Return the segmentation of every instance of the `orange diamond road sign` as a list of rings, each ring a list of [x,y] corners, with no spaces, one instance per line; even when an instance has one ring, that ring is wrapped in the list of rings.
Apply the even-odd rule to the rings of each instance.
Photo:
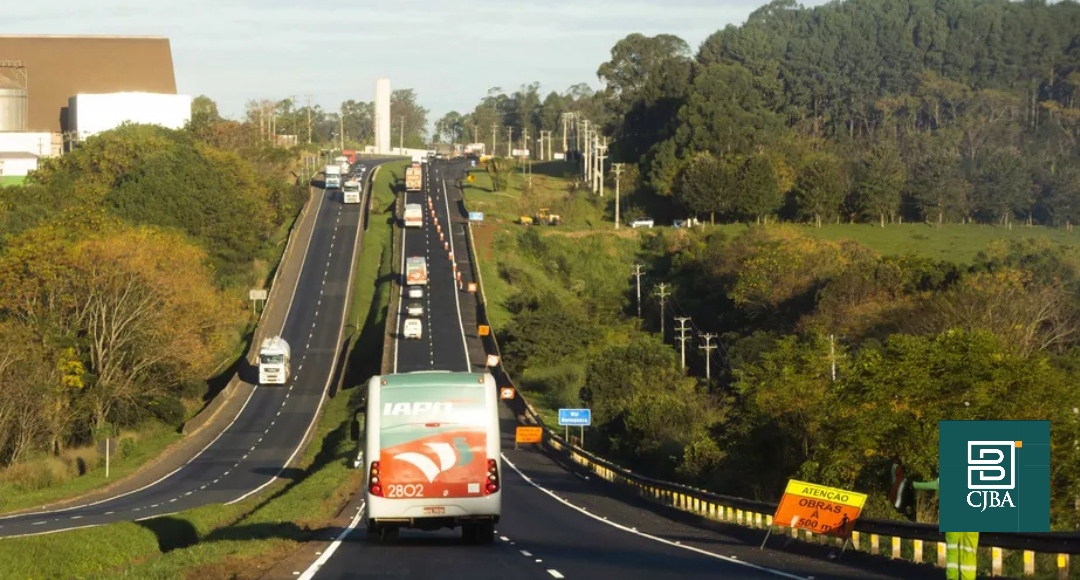
[[[518,426],[516,429],[516,435],[515,442],[520,443],[533,444],[542,442],[542,427],[528,426]]]
[[[470,183],[474,183],[475,181],[475,177],[474,175],[470,173],[467,178]]]
[[[505,400],[510,400],[514,398],[515,392],[514,388],[510,387],[503,387],[500,391],[500,399]]]
[[[477,291],[477,284],[474,282],[470,282],[468,285],[468,292],[471,293],[476,293]]]
[[[486,366],[489,367],[493,367],[498,366],[499,362],[499,357],[495,355],[487,355]]]
[[[490,333],[490,327],[487,325],[479,325],[478,330],[478,335],[481,336],[488,336]]]

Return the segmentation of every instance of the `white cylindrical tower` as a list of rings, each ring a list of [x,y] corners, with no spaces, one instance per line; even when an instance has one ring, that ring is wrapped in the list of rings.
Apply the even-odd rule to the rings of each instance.
[[[390,109],[391,93],[390,79],[382,78],[375,81],[375,103],[374,130],[376,151],[380,154],[389,154],[391,147],[391,113]]]

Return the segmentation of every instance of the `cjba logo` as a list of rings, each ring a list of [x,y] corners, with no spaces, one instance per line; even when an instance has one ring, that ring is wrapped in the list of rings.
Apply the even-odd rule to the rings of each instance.
[[[940,532],[1049,532],[1050,456],[1050,426],[1048,421],[940,421],[939,426],[940,506]],[[1012,435],[1016,439],[1002,439]]]

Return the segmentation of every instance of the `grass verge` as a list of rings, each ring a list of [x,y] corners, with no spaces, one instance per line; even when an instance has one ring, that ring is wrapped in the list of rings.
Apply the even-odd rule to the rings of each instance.
[[[350,432],[362,389],[347,389],[325,403],[310,446],[304,452],[298,468],[286,471],[287,481],[276,483],[265,492],[234,505],[212,505],[144,522],[127,522],[51,535],[0,540],[0,577],[39,578],[66,577],[101,578],[255,578],[299,545],[321,535],[359,485],[363,475],[350,465],[357,449]],[[385,202],[393,197],[388,181],[382,190],[375,184],[371,226],[364,236],[363,248],[354,277],[354,293],[373,298],[372,304],[389,295],[389,277],[379,274],[390,262],[379,258],[391,240],[388,220],[393,218],[393,206]],[[356,324],[357,347],[345,373],[367,377],[379,370],[386,303],[369,308],[356,297],[350,307],[349,319]]]

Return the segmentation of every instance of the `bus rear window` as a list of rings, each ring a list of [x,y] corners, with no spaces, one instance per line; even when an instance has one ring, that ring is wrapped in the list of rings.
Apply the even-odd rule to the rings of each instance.
[[[483,427],[487,425],[489,418],[482,384],[475,387],[445,387],[441,386],[423,387],[385,388],[380,392],[381,405],[381,431],[396,430],[407,427],[443,427],[464,426]]]

